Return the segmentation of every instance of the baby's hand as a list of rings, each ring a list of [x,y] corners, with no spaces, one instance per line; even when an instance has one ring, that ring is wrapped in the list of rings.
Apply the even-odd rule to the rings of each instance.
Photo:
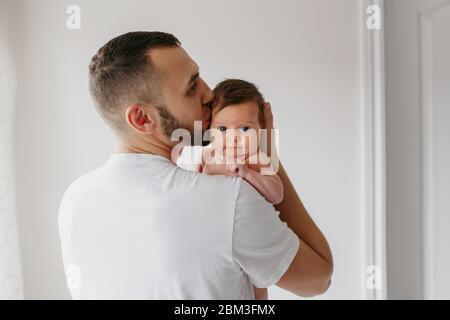
[[[249,169],[243,164],[226,164],[226,169],[234,175],[239,176],[244,178],[248,172]]]
[[[277,171],[278,167],[275,167],[271,160],[271,158],[264,152],[260,149],[259,148],[258,152],[253,155],[254,158],[251,159],[249,164],[248,165],[248,169],[251,169],[263,175],[272,175],[276,174],[276,169]]]

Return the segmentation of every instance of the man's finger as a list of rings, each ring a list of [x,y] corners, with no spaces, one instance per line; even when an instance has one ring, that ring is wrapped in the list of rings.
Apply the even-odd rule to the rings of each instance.
[[[271,108],[271,104],[269,102],[265,102],[264,105],[264,112],[265,128],[268,129],[272,129],[273,127],[273,116]]]
[[[261,146],[263,151],[270,157],[272,149],[271,146],[272,139],[271,132],[273,128],[273,115],[271,105],[269,102],[264,102],[263,106],[264,112],[264,123],[266,131],[266,137],[265,135],[266,141]]]

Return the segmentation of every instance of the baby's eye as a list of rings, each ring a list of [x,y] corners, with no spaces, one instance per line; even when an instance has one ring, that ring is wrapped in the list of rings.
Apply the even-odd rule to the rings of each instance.
[[[221,132],[225,132],[227,130],[225,126],[219,126],[218,128]]]
[[[245,126],[240,129],[244,132],[247,132],[250,128],[251,127]]]

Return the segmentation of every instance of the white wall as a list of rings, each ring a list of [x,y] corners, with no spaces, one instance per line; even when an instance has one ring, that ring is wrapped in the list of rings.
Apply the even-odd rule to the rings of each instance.
[[[19,244],[18,242],[17,217],[15,211],[13,162],[13,138],[12,140],[15,91],[16,83],[15,65],[12,52],[11,44],[12,30],[11,25],[12,17],[7,14],[14,9],[11,2],[0,2],[0,300],[5,299],[19,299],[23,297]]]
[[[450,268],[449,234],[450,224],[449,210],[450,174],[449,164],[450,156],[450,64],[448,58],[450,54],[450,45],[448,41],[450,30],[450,0],[386,0],[386,16],[387,118],[387,253],[388,299],[419,299],[423,298],[450,299],[450,278],[447,273]]]
[[[212,86],[225,77],[239,77],[256,82],[273,106],[276,125],[280,129],[282,162],[311,214],[328,238],[334,254],[335,270],[332,287],[324,298],[363,298],[364,272],[362,238],[362,131],[360,77],[359,0],[229,1],[75,1],[23,0],[16,2],[19,10],[17,23],[20,27],[14,32],[19,82],[16,107],[15,134],[19,221],[26,298],[69,298],[65,286],[57,230],[57,210],[63,192],[69,183],[81,174],[102,164],[113,150],[112,136],[95,112],[88,94],[87,68],[90,58],[101,45],[114,36],[132,30],[161,30],[174,33],[199,65],[204,78]],[[81,30],[71,31],[66,29],[66,7],[70,4],[80,4],[82,16]],[[279,288],[271,288],[271,298],[289,299],[296,297]]]

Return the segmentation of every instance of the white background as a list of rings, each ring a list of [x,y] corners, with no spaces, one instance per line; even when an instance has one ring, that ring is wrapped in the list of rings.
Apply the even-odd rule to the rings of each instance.
[[[319,0],[265,1],[206,1],[74,1],[22,0],[7,2],[14,25],[11,29],[17,84],[14,127],[17,192],[17,206],[25,298],[69,298],[64,279],[57,229],[57,214],[60,199],[66,187],[78,176],[101,165],[114,149],[113,138],[95,111],[88,94],[87,72],[89,60],[99,47],[112,37],[128,31],[143,30],[159,30],[174,33],[200,66],[202,75],[211,87],[226,77],[243,78],[257,83],[274,108],[276,126],[280,131],[281,160],[311,215],[328,238],[334,255],[335,267],[332,287],[322,298],[363,298],[365,277],[363,238],[363,168],[361,76],[360,3],[356,0],[335,1]],[[81,30],[67,30],[66,25],[66,7],[72,4],[80,5],[82,19]],[[275,299],[289,299],[295,296],[279,288],[270,288],[269,296]]]
[[[450,0],[387,0],[386,5],[386,61],[387,155],[387,267],[388,299],[406,298],[411,299],[429,298],[438,299],[450,299],[450,232],[450,61],[450,43],[448,39],[450,31]]]

